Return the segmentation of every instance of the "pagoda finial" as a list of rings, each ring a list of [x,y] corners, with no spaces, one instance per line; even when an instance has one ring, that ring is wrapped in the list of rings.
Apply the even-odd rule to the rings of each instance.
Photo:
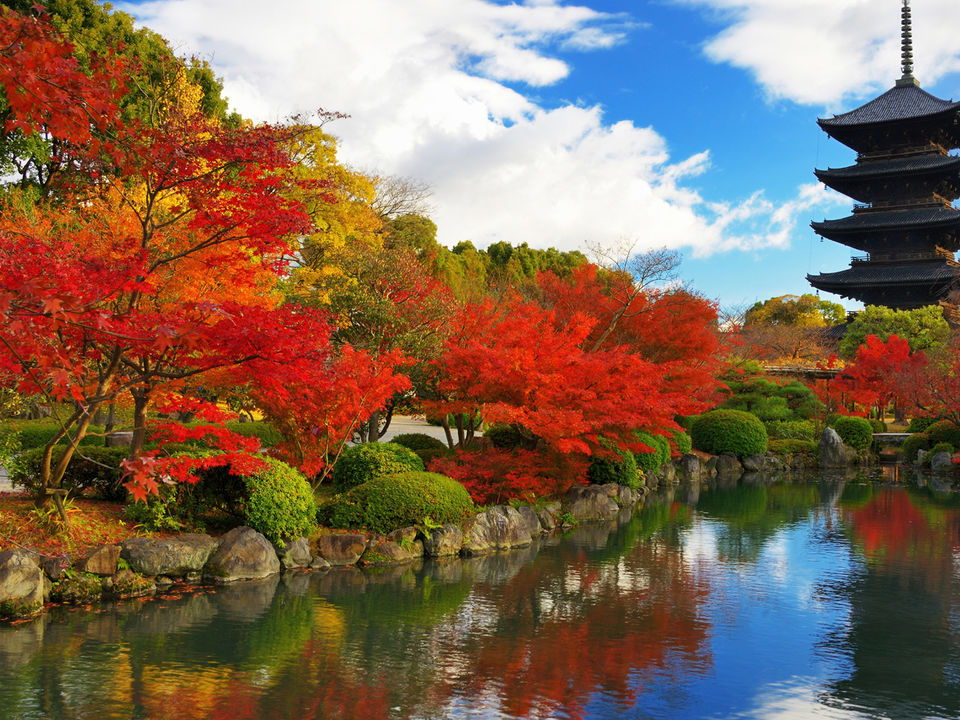
[[[897,87],[914,86],[919,86],[918,81],[914,78],[913,72],[912,32],[911,11],[909,0],[903,0],[903,7],[901,13],[901,48],[902,68],[903,76],[896,82]]]

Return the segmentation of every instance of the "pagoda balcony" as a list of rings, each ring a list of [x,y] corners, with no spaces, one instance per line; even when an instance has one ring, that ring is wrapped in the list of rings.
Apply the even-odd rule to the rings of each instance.
[[[887,200],[877,200],[870,203],[854,203],[852,210],[854,214],[875,211],[910,211],[925,208],[945,208],[952,209],[952,202],[941,195],[935,194],[913,199],[907,199],[899,198]]]

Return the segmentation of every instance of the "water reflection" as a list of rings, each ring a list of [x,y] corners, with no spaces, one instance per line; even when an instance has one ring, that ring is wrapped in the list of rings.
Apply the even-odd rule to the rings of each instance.
[[[607,525],[589,525],[518,552],[366,572],[345,568],[322,575],[301,573],[211,591],[204,589],[106,608],[102,613],[57,610],[31,624],[0,628],[0,718],[502,718],[899,717],[960,716],[960,610],[957,606],[960,547],[960,502],[943,486],[907,489],[847,478],[788,483],[751,478],[736,484],[670,487],[649,499],[642,512]]]

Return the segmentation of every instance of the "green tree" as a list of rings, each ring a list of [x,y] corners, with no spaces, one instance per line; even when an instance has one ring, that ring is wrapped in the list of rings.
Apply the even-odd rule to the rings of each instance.
[[[762,302],[755,303],[747,312],[745,318],[745,325],[782,325],[802,327],[820,327],[842,323],[847,315],[842,305],[820,299],[812,294],[799,295],[786,295],[775,297]]]
[[[863,345],[868,335],[874,335],[884,342],[893,334],[907,340],[911,351],[937,352],[942,349],[950,338],[950,329],[939,306],[929,306],[908,310],[896,310],[882,306],[867,306],[847,327],[846,332],[839,345],[839,353],[842,357],[851,358],[855,355],[857,348]]]

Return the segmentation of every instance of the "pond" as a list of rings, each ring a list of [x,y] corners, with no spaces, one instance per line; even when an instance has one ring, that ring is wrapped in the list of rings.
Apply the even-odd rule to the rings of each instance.
[[[0,627],[0,718],[228,718],[232,720],[313,718],[960,718],[960,502],[955,494],[915,485],[854,481],[772,483],[756,480],[724,489],[682,486],[649,498],[643,510],[608,526],[584,526],[525,550],[472,559],[427,563],[375,572],[346,569],[320,574],[300,573],[221,589],[201,588],[93,610],[59,608],[28,624]]]

